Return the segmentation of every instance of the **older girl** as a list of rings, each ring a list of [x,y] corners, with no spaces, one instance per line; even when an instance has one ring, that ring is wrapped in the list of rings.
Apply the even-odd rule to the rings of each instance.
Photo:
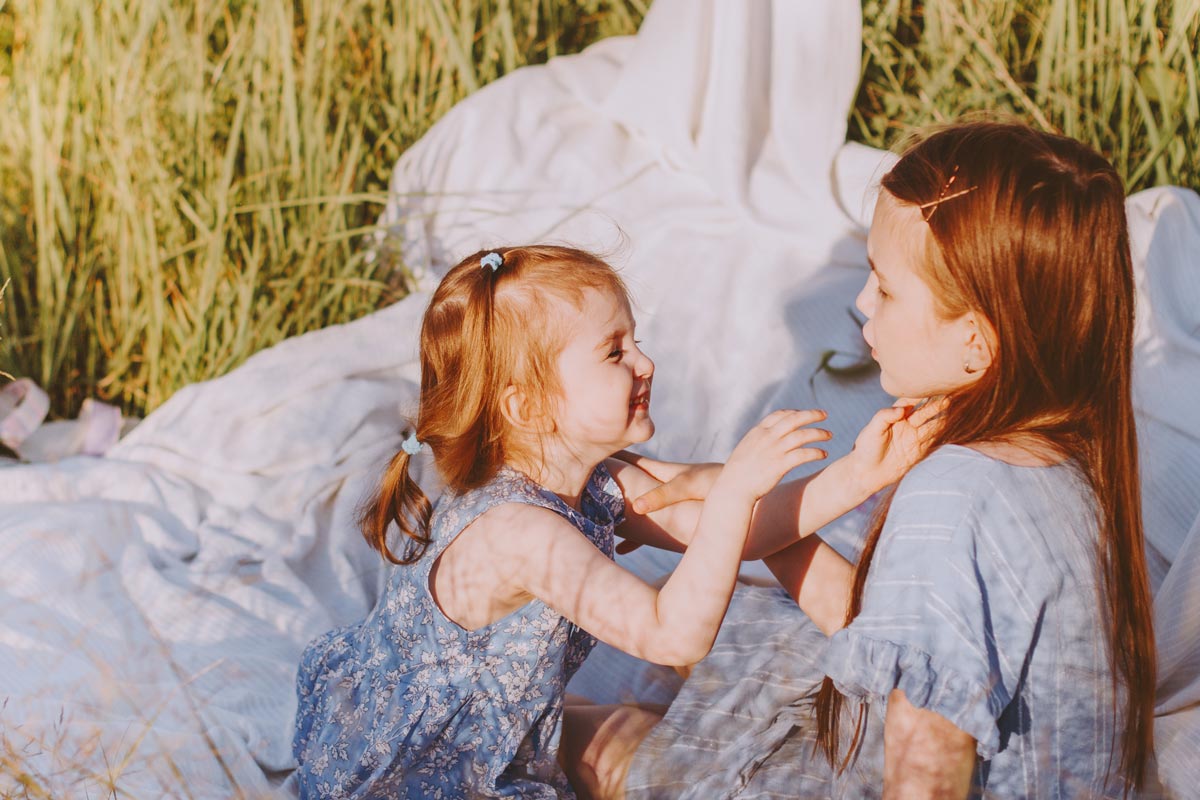
[[[1155,657],[1138,490],[1137,444],[1130,396],[1134,292],[1122,183],[1109,163],[1079,142],[1013,124],[981,122],[947,126],[909,148],[883,181],[867,245],[871,274],[857,301],[884,389],[898,396],[945,398],[946,408],[919,461],[882,502],[856,565],[813,538],[780,550],[767,563],[809,618],[787,616],[774,595],[753,591],[732,609],[712,655],[698,666],[663,721],[641,709],[594,710],[568,733],[593,795],[670,798],[744,796],[1118,797],[1145,784],[1151,753]],[[664,488],[650,505],[690,495],[706,473],[692,469]],[[649,729],[630,765],[623,758]],[[790,491],[784,483],[762,502]]]

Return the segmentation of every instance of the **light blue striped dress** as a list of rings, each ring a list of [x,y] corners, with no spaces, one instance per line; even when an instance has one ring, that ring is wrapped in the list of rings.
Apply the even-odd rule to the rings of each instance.
[[[907,475],[898,488],[867,579],[862,611],[851,625],[827,639],[779,589],[740,590],[711,655],[698,665],[668,712],[637,752],[626,784],[629,798],[873,797],[881,794],[883,721],[889,692],[900,687],[914,705],[935,711],[978,740],[974,797],[1120,797],[1121,782],[1109,777],[1109,758],[1115,731],[1121,730],[1104,643],[1096,571],[1097,528],[1089,489],[1071,466],[1015,467],[963,447],[947,446],[936,451]],[[853,729],[859,701],[868,705],[865,743],[855,763],[839,777],[814,751],[813,695],[826,674],[852,699],[843,715],[843,735]]]

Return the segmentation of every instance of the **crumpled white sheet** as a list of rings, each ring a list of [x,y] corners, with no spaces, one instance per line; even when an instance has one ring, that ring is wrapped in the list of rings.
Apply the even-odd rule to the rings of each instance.
[[[6,700],[0,732],[31,774],[51,777],[55,796],[95,795],[106,775],[132,796],[220,797],[271,793],[289,768],[294,666],[305,641],[331,626],[362,617],[378,592],[383,567],[354,531],[353,511],[384,459],[397,447],[416,392],[416,332],[430,286],[458,257],[481,246],[565,240],[607,253],[623,270],[639,302],[639,334],[657,364],[652,410],[660,431],[645,451],[675,459],[722,458],[744,430],[770,408],[819,406],[830,410],[836,457],[875,409],[888,402],[872,372],[839,376],[817,369],[823,363],[846,367],[866,359],[851,301],[866,276],[864,232],[885,154],[845,142],[845,119],[857,84],[861,33],[858,7],[838,0],[800,4],[781,0],[656,0],[638,36],[605,40],[583,53],[517,72],[461,102],[398,162],[385,219],[392,242],[424,277],[414,295],[367,318],[293,339],[257,355],[228,376],[182,390],[103,457],[0,469],[0,693]],[[1194,401],[1200,369],[1200,198],[1185,190],[1163,188],[1129,200],[1141,294],[1137,381],[1152,562],[1164,665],[1160,761],[1178,788],[1200,782],[1188,757],[1200,741],[1197,601],[1200,497],[1200,414]],[[638,662],[602,647],[571,686],[600,699],[670,693],[670,682]],[[638,550],[625,563],[648,578],[670,567],[673,556]],[[853,524],[831,530],[835,546],[854,549]],[[59,749],[26,747],[26,737]]]
[[[1200,783],[1200,619],[1200,401],[1200,240],[1200,197],[1194,192],[1173,187],[1140,192],[1127,201],[1138,294],[1138,326],[1135,338],[1134,400],[1137,414],[1147,552],[1153,588],[1158,661],[1155,738],[1158,773],[1168,797],[1193,798]]]
[[[381,462],[399,445],[403,403],[416,395],[410,344],[423,307],[416,297],[349,325],[322,330],[263,352],[224,378],[183,389],[102,458],[72,458],[53,464],[0,468],[0,691],[5,749],[24,755],[23,768],[56,797],[93,796],[113,783],[132,797],[204,797],[261,796],[273,789],[267,773],[289,769],[295,666],[304,642],[337,623],[364,613],[378,592],[381,564],[354,533],[353,508]]]

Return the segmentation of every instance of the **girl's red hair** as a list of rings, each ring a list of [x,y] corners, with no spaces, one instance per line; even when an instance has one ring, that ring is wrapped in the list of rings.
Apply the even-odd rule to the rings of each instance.
[[[543,414],[549,412],[548,401],[559,389],[555,363],[568,326],[561,307],[564,302],[579,308],[586,290],[599,290],[629,301],[625,284],[611,267],[593,254],[567,247],[544,245],[481,251],[467,257],[449,271],[438,286],[425,313],[420,334],[421,387],[415,429],[418,439],[433,450],[436,467],[447,488],[458,493],[485,484],[516,454],[500,401],[509,386],[519,387]],[[409,474],[410,455],[401,449],[390,460],[377,492],[360,511],[359,521],[365,539],[392,563],[409,564],[419,559],[429,542],[428,527],[433,505]],[[388,545],[388,532],[394,522],[407,546],[398,557]],[[504,262],[496,271],[480,263],[488,252],[498,253]]]
[[[1141,787],[1152,748],[1155,653],[1150,592],[1146,573],[1131,382],[1135,293],[1122,183],[1112,166],[1100,155],[1077,141],[1012,123],[971,122],[939,129],[909,148],[882,181],[882,188],[902,203],[922,207],[928,223],[926,279],[946,320],[974,310],[989,321],[998,336],[992,363],[976,382],[953,395],[930,450],[943,444],[1038,441],[1046,444],[1078,466],[1095,496],[1099,537],[1096,558],[1108,653],[1117,701],[1123,704],[1124,729],[1119,736],[1119,767],[1128,787]],[[838,718],[842,697],[827,677],[817,700],[819,743],[832,762],[837,764]],[[888,499],[875,517],[855,572],[846,625],[859,613],[868,570],[886,517]]]

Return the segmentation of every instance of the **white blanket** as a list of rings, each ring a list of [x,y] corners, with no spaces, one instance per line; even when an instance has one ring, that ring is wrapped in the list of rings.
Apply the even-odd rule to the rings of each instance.
[[[423,277],[417,293],[367,318],[290,340],[256,356],[228,376],[182,390],[103,457],[0,469],[0,687],[3,745],[56,797],[97,795],[113,784],[136,797],[258,795],[273,791],[289,768],[294,666],[305,641],[329,627],[363,616],[378,593],[383,567],[353,529],[354,508],[392,450],[416,397],[416,333],[429,289],[456,258],[481,246],[563,240],[604,252],[624,271],[639,302],[639,331],[657,366],[652,412],[661,431],[645,450],[675,459],[722,458],[745,429],[770,408],[819,406],[830,410],[836,456],[849,447],[853,433],[886,399],[873,373],[839,376],[818,367],[852,365],[865,357],[851,301],[866,276],[864,232],[872,203],[869,190],[886,154],[843,141],[860,62],[860,11],[841,0],[657,0],[637,37],[605,40],[584,53],[518,71],[461,102],[401,159],[394,172],[386,235]],[[1160,762],[1174,786],[1196,786],[1200,721],[1200,447],[1200,196],[1164,188],[1134,196],[1129,202],[1141,294],[1137,381],[1150,543],[1162,655]],[[572,687],[602,699],[671,691],[660,673],[600,649]],[[639,551],[627,563],[646,577],[670,567],[673,557]],[[854,548],[854,524],[832,530],[840,547]]]

